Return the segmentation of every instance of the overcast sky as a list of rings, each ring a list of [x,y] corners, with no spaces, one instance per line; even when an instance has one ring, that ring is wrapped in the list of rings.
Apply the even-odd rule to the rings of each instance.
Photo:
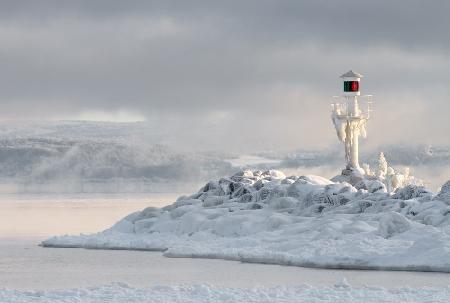
[[[450,124],[450,1],[319,1],[267,1],[261,0],[241,1],[94,1],[28,1],[0,1],[0,119],[59,119],[146,120],[165,130],[178,134],[187,143],[192,136],[197,142],[225,142],[232,146],[283,148],[326,147],[337,142],[330,116],[331,96],[341,92],[341,74],[351,69],[363,74],[362,94],[374,94],[374,115],[368,126],[368,140],[363,143],[366,147],[395,142],[449,144]]]

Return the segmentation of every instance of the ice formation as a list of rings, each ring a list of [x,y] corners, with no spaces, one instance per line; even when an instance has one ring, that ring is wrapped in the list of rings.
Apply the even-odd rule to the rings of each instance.
[[[339,302],[367,303],[402,302],[447,302],[450,295],[450,287],[430,287],[412,288],[408,287],[389,289],[377,287],[352,287],[347,284],[340,283],[334,286],[312,286],[308,285],[243,288],[233,288],[205,285],[158,285],[146,288],[133,288],[121,282],[108,285],[62,290],[28,291],[24,290],[0,289],[0,301],[12,303],[57,303],[88,302],[93,303],[116,302],[142,303],[149,302],[174,302],[196,302],[200,303],[231,302],[259,302],[275,303],[280,302]]]
[[[175,203],[160,209],[151,207],[129,215],[104,232],[92,235],[54,237],[43,242],[44,247],[80,247],[102,249],[124,249],[159,250],[169,257],[192,257],[219,258],[243,261],[317,267],[435,271],[450,272],[450,182],[444,185],[439,194],[435,196],[410,174],[408,168],[401,174],[388,165],[383,153],[379,155],[378,170],[372,171],[367,163],[360,168],[358,150],[358,136],[365,136],[365,125],[371,111],[362,112],[358,104],[360,74],[351,71],[341,76],[344,81],[343,102],[333,103],[332,118],[339,138],[345,145],[346,167],[342,173],[331,180],[313,175],[286,177],[282,172],[275,170],[243,170],[227,178],[209,182],[193,195],[180,197]]]
[[[377,181],[383,183],[388,193],[392,193],[397,189],[405,186],[409,184],[422,185],[420,180],[417,180],[409,174],[409,168],[405,169],[404,173],[396,172],[393,168],[388,165],[383,153],[380,154],[378,162],[378,172],[372,172],[368,164],[363,164],[361,169],[359,162],[359,136],[366,138],[366,124],[370,117],[370,113],[371,95],[361,96],[359,91],[360,85],[360,81],[363,76],[351,70],[341,76],[344,82],[344,91],[342,97],[334,96],[341,100],[332,103],[332,113],[331,117],[337,133],[338,139],[344,143],[345,148],[346,166],[341,175],[334,177],[332,181],[348,182],[353,185],[362,184],[361,186],[366,186],[366,180],[371,181]],[[359,103],[362,97],[368,98],[366,110],[362,110]]]
[[[344,170],[342,174],[334,177],[332,180],[338,182],[347,182],[359,188],[363,188],[367,189],[368,183],[373,184],[370,186],[383,186],[387,193],[393,193],[398,189],[408,185],[423,186],[423,181],[412,176],[408,167],[405,167],[403,172],[397,171],[388,164],[383,152],[381,152],[378,161],[378,169],[373,172],[368,164],[363,164],[362,171],[356,170]]]
[[[343,171],[343,175],[347,175],[353,173],[364,173],[359,164],[359,136],[366,137],[366,125],[369,118],[370,110],[362,111],[359,104],[361,98],[359,89],[360,85],[360,80],[363,76],[350,70],[350,71],[342,75],[344,87],[344,94],[340,97],[336,97],[342,100],[332,104],[332,120],[336,130],[337,134],[339,140],[345,144],[346,169]],[[372,98],[369,95],[364,97]]]
[[[128,249],[164,251],[164,255],[170,257],[192,257],[215,258],[253,262],[315,267],[436,271],[450,272],[450,182],[446,183],[436,196],[421,185],[410,184],[399,187],[390,194],[384,182],[376,177],[365,177],[353,185],[344,181],[332,181],[322,177],[310,175],[286,177],[282,172],[274,170],[262,171],[243,170],[227,178],[209,182],[195,194],[181,197],[174,203],[161,209],[151,207],[129,215],[107,230],[93,235],[66,236],[52,237],[41,244],[48,247],[80,247],[100,249]]]

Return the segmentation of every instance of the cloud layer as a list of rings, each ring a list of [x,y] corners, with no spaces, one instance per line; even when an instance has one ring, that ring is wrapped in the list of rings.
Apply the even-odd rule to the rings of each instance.
[[[222,141],[233,148],[259,146],[286,148],[328,146],[335,138],[329,116],[330,97],[341,91],[339,75],[352,68],[365,75],[362,85],[363,92],[375,94],[375,114],[369,126],[370,145],[400,141],[445,144],[450,127],[447,117],[450,107],[449,97],[450,43],[448,37],[450,3],[446,1],[365,1],[96,1],[2,1],[0,12],[0,118],[9,119],[85,117],[88,112],[104,112],[106,116],[119,112],[136,113],[185,138],[207,139],[213,135],[224,137]]]

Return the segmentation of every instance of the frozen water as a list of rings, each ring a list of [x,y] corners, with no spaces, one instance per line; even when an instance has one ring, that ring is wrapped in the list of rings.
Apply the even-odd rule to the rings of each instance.
[[[280,285],[293,286],[307,283],[316,286],[332,286],[344,278],[353,286],[359,287],[367,285],[390,288],[399,287],[421,287],[425,286],[444,287],[450,284],[450,274],[425,272],[349,270],[331,269],[320,269],[300,267],[236,262],[217,259],[183,258],[166,258],[160,252],[116,250],[63,249],[48,249],[37,246],[38,239],[0,239],[0,286],[22,290],[39,289],[63,289],[95,286],[117,282],[123,282],[135,287],[146,287],[157,284],[171,285],[180,284],[207,284],[216,286],[233,287],[275,286]]]
[[[370,302],[376,298],[378,302],[398,302],[408,299],[412,302],[430,301],[437,302],[449,294],[446,286],[450,284],[450,275],[445,273],[369,271],[361,270],[327,270],[287,266],[242,263],[219,260],[166,258],[157,252],[69,249],[46,249],[35,245],[43,235],[61,232],[72,233],[78,231],[91,232],[112,222],[122,214],[146,205],[162,206],[171,197],[134,195],[126,199],[121,195],[93,195],[40,195],[0,196],[0,235],[9,239],[0,238],[0,296],[0,302],[111,302],[115,300],[119,302],[177,302],[177,300],[197,302],[214,302],[215,298],[198,290],[203,289],[221,298],[216,301],[245,302],[264,302],[266,294],[272,293],[272,289],[278,289],[279,297],[269,297],[269,302],[322,301],[328,302],[351,301]],[[190,203],[179,199],[178,204]],[[12,225],[14,233],[10,234]]]
[[[245,288],[228,288],[203,285],[154,286],[147,288],[134,288],[122,283],[115,283],[108,285],[78,289],[35,291],[21,291],[5,289],[0,289],[0,301],[12,303],[41,303],[88,302],[92,303],[109,302],[175,302],[206,302],[210,303],[219,302],[271,302],[347,302],[381,303],[386,302],[447,302],[450,295],[450,287],[444,288],[408,288],[388,289],[376,287],[351,287],[346,283],[340,283],[334,286],[324,286],[320,287],[307,285]]]

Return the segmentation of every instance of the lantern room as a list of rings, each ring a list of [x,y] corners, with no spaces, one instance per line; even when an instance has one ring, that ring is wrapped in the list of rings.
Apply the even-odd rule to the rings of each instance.
[[[345,95],[350,96],[355,96],[360,95],[360,80],[363,76],[350,70],[350,71],[346,73],[341,76],[344,82],[344,91]]]

